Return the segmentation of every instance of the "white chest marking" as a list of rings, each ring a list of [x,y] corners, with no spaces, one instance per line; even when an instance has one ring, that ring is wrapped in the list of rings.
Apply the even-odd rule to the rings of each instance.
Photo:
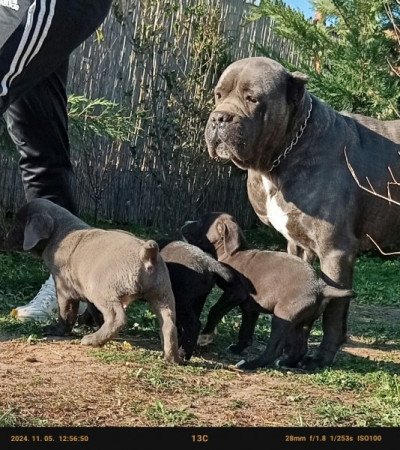
[[[267,196],[266,203],[266,207],[267,217],[269,221],[275,229],[281,233],[286,239],[291,240],[287,229],[288,217],[287,212],[283,211],[281,207],[278,204],[275,195],[270,193],[275,189],[269,180],[264,176],[262,176],[263,185],[265,192]]]

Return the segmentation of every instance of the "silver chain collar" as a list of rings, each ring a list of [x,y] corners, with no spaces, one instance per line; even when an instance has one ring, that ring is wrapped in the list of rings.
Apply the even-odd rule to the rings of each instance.
[[[272,172],[276,167],[278,167],[291,151],[303,134],[307,126],[313,107],[313,104],[311,96],[310,98],[310,107],[304,122],[298,131],[288,147],[274,160],[271,167],[268,171],[268,172]]]

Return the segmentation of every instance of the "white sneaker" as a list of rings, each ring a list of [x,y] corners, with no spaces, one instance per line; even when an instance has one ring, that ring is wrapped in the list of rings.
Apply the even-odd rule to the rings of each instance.
[[[42,286],[36,296],[27,304],[16,308],[11,311],[11,316],[22,321],[28,320],[43,321],[47,321],[55,317],[58,312],[58,304],[55,285],[53,277],[51,275]],[[81,301],[78,314],[82,314],[88,305]]]

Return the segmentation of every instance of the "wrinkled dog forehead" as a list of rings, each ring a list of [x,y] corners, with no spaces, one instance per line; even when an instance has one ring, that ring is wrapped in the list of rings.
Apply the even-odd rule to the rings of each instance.
[[[277,87],[286,82],[289,74],[284,67],[275,61],[268,58],[257,57],[255,58],[248,58],[234,62],[223,72],[216,86],[216,90],[221,89],[230,91],[236,88],[243,90],[251,89],[263,92],[267,92],[272,89]]]

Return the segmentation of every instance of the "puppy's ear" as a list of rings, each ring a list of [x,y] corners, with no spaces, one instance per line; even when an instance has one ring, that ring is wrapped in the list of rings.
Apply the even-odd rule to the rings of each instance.
[[[45,213],[46,214],[33,214],[28,221],[25,227],[24,234],[23,250],[27,251],[31,250],[41,241],[49,238],[53,232],[54,228],[54,220],[50,215]]]
[[[305,91],[305,86],[309,79],[307,75],[297,71],[289,74],[287,89],[287,96],[288,102],[292,104],[296,104],[303,98]]]
[[[224,228],[224,250],[226,254],[230,256],[238,250],[241,246],[241,231],[237,223],[233,221],[228,219],[223,222]]]

